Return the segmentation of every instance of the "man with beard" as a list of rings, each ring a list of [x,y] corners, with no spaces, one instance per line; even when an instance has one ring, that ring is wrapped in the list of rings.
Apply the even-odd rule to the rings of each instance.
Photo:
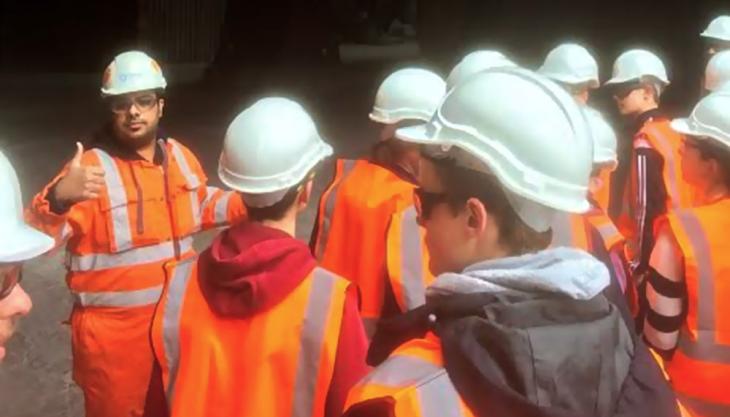
[[[196,157],[182,144],[161,134],[157,126],[163,115],[166,81],[158,64],[143,52],[132,51],[119,54],[105,71],[101,91],[111,119],[95,134],[88,151],[78,142],[76,155],[57,177],[34,199],[28,216],[35,225],[56,238],[58,245],[65,244],[67,251],[68,284],[76,303],[71,318],[75,381],[84,390],[86,417],[142,416],[146,391],[152,370],[153,358],[149,337],[152,315],[164,283],[163,263],[192,254],[192,235],[201,230],[225,224],[244,215],[245,210],[239,197],[205,185],[207,179]]]

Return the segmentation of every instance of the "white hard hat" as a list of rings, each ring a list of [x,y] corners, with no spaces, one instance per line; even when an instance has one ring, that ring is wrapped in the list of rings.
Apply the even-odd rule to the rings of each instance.
[[[395,124],[403,120],[417,120],[428,121],[435,111],[446,92],[445,82],[440,76],[433,72],[424,69],[414,68],[400,69],[391,74],[382,82],[377,91],[374,106],[369,116],[371,120],[384,124]]]
[[[709,91],[716,91],[722,89],[730,89],[730,50],[726,51],[722,51],[716,54],[709,60],[705,73],[705,89]]]
[[[117,55],[105,70],[102,83],[101,92],[103,96],[110,96],[126,94],[134,92],[148,90],[165,89],[167,84],[160,67],[156,61],[143,52],[137,51],[129,51]]]
[[[658,56],[653,53],[646,50],[638,49],[634,49],[625,52],[618,57],[615,62],[613,68],[613,77],[605,83],[606,85],[623,83],[633,81],[639,81],[641,82],[655,80],[659,82],[664,86],[670,84],[664,64]]]
[[[23,215],[22,200],[18,178],[14,169],[4,154],[0,151],[0,196],[0,237],[0,263],[6,263],[26,261],[47,252],[54,246],[54,240],[50,237],[31,227],[24,222]]]
[[[448,91],[455,86],[469,77],[479,72],[493,68],[508,67],[516,67],[517,65],[500,52],[491,50],[479,50],[467,54],[451,71],[446,81]]]
[[[588,84],[590,88],[598,88],[600,84],[599,81],[599,71],[597,62],[587,49],[578,44],[566,43],[558,46],[549,52],[543,64],[538,71],[542,75],[559,82],[570,85]]]
[[[618,163],[617,152],[617,137],[615,131],[611,126],[597,110],[586,106],[584,109],[593,141],[593,165],[610,165],[612,169],[615,169]]]
[[[720,91],[711,94],[705,97],[696,105],[688,118],[675,119],[671,122],[671,126],[675,131],[688,136],[706,137],[716,141],[730,148],[730,111],[730,91]]]
[[[473,169],[495,174],[505,188],[517,196],[553,209],[578,213],[585,212],[590,207],[587,197],[589,178],[592,168],[592,142],[585,115],[576,102],[566,91],[548,79],[533,72],[518,68],[501,68],[482,72],[459,84],[449,92],[431,121],[426,125],[400,128],[395,136],[406,141],[436,146],[445,152],[451,152],[453,146],[465,154],[463,163]]]
[[[281,200],[290,189],[304,180],[307,174],[321,161],[332,154],[332,148],[322,140],[310,115],[297,103],[286,98],[272,97],[261,99],[239,114],[229,126],[225,136],[223,150],[220,157],[218,172],[221,181],[229,187],[242,193],[245,203],[254,207],[268,207]]]
[[[719,16],[712,20],[706,29],[699,35],[702,37],[723,41],[730,42],[730,16]]]

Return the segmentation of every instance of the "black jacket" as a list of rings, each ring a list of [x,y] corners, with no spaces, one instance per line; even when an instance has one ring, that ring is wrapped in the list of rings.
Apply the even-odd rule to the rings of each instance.
[[[369,352],[368,363],[374,367],[386,359],[392,350],[407,340],[423,336],[431,328],[441,340],[446,370],[460,395],[478,417],[512,416],[526,417],[631,416],[679,416],[674,395],[643,342],[630,329],[632,324],[604,294],[590,300],[580,301],[552,295],[509,296],[486,294],[466,294],[431,300],[419,309],[380,323]],[[360,408],[347,416],[392,416],[387,403],[372,402],[369,406]],[[431,313],[438,318],[433,326],[427,319]]]

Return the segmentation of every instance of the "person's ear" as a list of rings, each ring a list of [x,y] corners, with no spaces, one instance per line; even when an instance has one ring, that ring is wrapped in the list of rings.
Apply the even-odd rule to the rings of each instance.
[[[486,230],[489,214],[483,203],[478,198],[471,198],[467,200],[465,212],[468,231],[474,236],[478,236]]]
[[[162,118],[164,113],[165,99],[163,98],[159,98],[158,101],[158,118]]]
[[[297,201],[297,206],[299,210],[304,210],[309,204],[311,198],[313,187],[313,179],[308,180],[303,186],[299,194]]]

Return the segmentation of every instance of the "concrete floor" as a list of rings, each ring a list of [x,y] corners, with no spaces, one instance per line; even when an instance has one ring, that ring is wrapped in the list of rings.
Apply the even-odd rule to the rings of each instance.
[[[231,79],[170,87],[164,122],[166,132],[184,143],[197,153],[213,184],[220,185],[215,175],[217,159],[228,122],[240,111],[259,97],[266,95],[285,95],[299,100],[310,110],[322,133],[334,147],[338,156],[353,157],[367,150],[374,136],[367,115],[375,89],[384,74],[381,67],[342,67],[250,70]],[[9,346],[7,359],[0,366],[0,417],[75,417],[83,415],[82,397],[71,378],[70,332],[65,322],[70,312],[71,302],[65,285],[62,252],[27,263],[24,272],[24,287],[33,299],[34,307],[30,315],[22,320],[21,327]],[[25,202],[29,201],[55,174],[74,153],[74,142],[96,127],[103,114],[97,95],[96,75],[16,76],[0,76],[0,147],[12,161],[21,179]],[[308,239],[315,213],[313,204],[302,217],[297,237]],[[318,196],[329,179],[332,165],[330,160],[315,181]],[[215,233],[200,234],[196,242],[197,247],[205,247]]]

